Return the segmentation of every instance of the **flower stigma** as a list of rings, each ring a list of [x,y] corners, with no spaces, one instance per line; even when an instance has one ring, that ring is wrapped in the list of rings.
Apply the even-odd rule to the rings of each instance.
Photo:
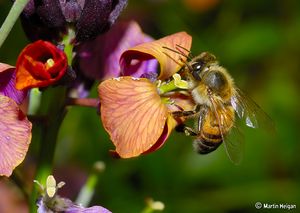
[[[46,62],[45,64],[46,68],[47,69],[48,69],[54,66],[55,63],[53,59],[51,58],[49,58]]]

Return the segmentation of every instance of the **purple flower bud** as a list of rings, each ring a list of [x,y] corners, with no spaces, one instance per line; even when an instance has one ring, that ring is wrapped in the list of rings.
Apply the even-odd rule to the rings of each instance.
[[[99,34],[108,30],[115,21],[127,4],[127,0],[39,0],[41,1],[30,0],[23,12],[21,17],[24,30],[29,39],[34,40],[40,39],[47,40],[58,40],[61,32],[65,32],[69,25],[74,26],[76,33],[76,41],[84,41],[95,37]]]

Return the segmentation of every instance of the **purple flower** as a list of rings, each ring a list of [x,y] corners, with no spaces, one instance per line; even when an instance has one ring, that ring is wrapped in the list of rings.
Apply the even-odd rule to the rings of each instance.
[[[15,87],[16,76],[15,69],[14,67],[6,64],[0,63],[0,94],[1,94],[10,98],[14,100],[17,104],[21,104],[27,95],[27,91],[21,90],[17,90]]]
[[[98,79],[102,80],[107,79],[112,77],[116,77],[124,75],[130,75],[134,77],[141,77],[143,74],[156,72],[158,64],[156,60],[152,58],[148,60],[143,61],[139,61],[133,66],[131,66],[131,70],[127,70],[125,74],[121,69],[119,63],[120,57],[124,51],[139,44],[152,41],[153,39],[147,35],[143,33],[141,29],[137,23],[133,21],[129,22],[120,22],[113,26],[110,31],[105,34],[98,36],[95,40],[86,42],[80,45],[77,52],[77,59],[79,63],[79,68],[84,75],[91,79]]]
[[[97,36],[97,35],[106,31],[112,26],[126,5],[128,0],[39,0],[41,1],[30,0],[21,17],[23,26],[26,34],[32,40],[36,40],[41,39],[46,40],[59,39],[59,34],[66,30],[67,25],[74,25],[76,32],[76,41],[85,41]]]
[[[100,206],[94,206],[86,208],[79,205],[75,204],[70,200],[66,198],[63,198],[59,196],[55,195],[50,201],[43,198],[40,198],[37,203],[38,209],[37,213],[49,213],[56,212],[75,213],[111,213],[111,211],[107,210],[107,209]]]
[[[55,178],[51,175],[49,176],[48,176],[46,181],[46,185],[44,186],[37,181],[35,181],[40,187],[43,193],[43,196],[38,199],[37,203],[38,209],[38,213],[50,213],[55,212],[76,213],[111,213],[110,211],[100,206],[95,206],[87,208],[81,206],[74,203],[69,199],[61,197],[57,195],[57,190],[65,185],[65,183],[60,181],[57,185]]]
[[[20,164],[24,159],[31,141],[31,131],[32,125],[24,114],[20,109],[18,104],[22,103],[27,93],[23,91],[19,91],[15,89],[14,85],[15,79],[15,71],[14,67],[6,64],[0,63],[0,176],[4,175],[8,177],[11,175],[14,168]]]
[[[73,206],[68,208],[65,212],[68,213],[82,213],[80,212],[85,213],[110,213],[112,212],[100,206],[95,206],[87,208],[82,207],[77,205],[78,206],[74,205]]]

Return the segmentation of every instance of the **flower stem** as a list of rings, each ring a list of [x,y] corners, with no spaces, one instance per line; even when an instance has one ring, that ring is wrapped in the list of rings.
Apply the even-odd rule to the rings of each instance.
[[[69,27],[68,32],[63,38],[62,43],[64,46],[64,51],[67,56],[68,61],[68,65],[70,66],[72,65],[73,57],[73,50],[74,46],[73,41],[75,38],[75,33],[73,29]]]
[[[40,150],[39,151],[39,158],[36,172],[35,179],[42,184],[46,182],[47,177],[52,173],[52,166],[55,150],[57,138],[61,124],[66,114],[65,100],[66,94],[66,88],[62,87],[58,87],[54,88],[49,88],[43,92],[41,104],[39,110],[38,115],[42,116],[46,116],[46,121],[39,125],[40,129],[40,135],[35,139],[39,141]],[[31,212],[36,212],[36,202],[38,194],[36,186],[34,187],[31,195],[31,204],[30,208]]]
[[[29,1],[30,0],[16,0],[13,5],[8,15],[5,20],[0,29],[0,47],[1,47],[11,30],[18,18],[21,13]]]
[[[82,187],[78,196],[75,202],[85,207],[87,207],[89,204],[95,192],[96,185],[99,179],[99,173],[104,171],[105,167],[105,166],[104,162],[100,161],[99,161],[94,164],[94,167],[92,172],[89,176],[86,182],[83,187]]]
[[[159,93],[159,94],[163,94],[177,89],[179,88],[175,85],[175,80],[173,80],[167,83],[164,83],[160,86],[158,87]]]

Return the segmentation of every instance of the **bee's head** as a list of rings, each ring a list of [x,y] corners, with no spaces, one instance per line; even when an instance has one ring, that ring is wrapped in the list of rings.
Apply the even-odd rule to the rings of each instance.
[[[195,79],[196,80],[200,81],[202,79],[203,71],[208,69],[205,69],[212,65],[210,64],[217,63],[216,58],[215,56],[207,52],[204,52],[200,54],[200,55],[196,57],[190,62],[188,67],[192,75]]]

